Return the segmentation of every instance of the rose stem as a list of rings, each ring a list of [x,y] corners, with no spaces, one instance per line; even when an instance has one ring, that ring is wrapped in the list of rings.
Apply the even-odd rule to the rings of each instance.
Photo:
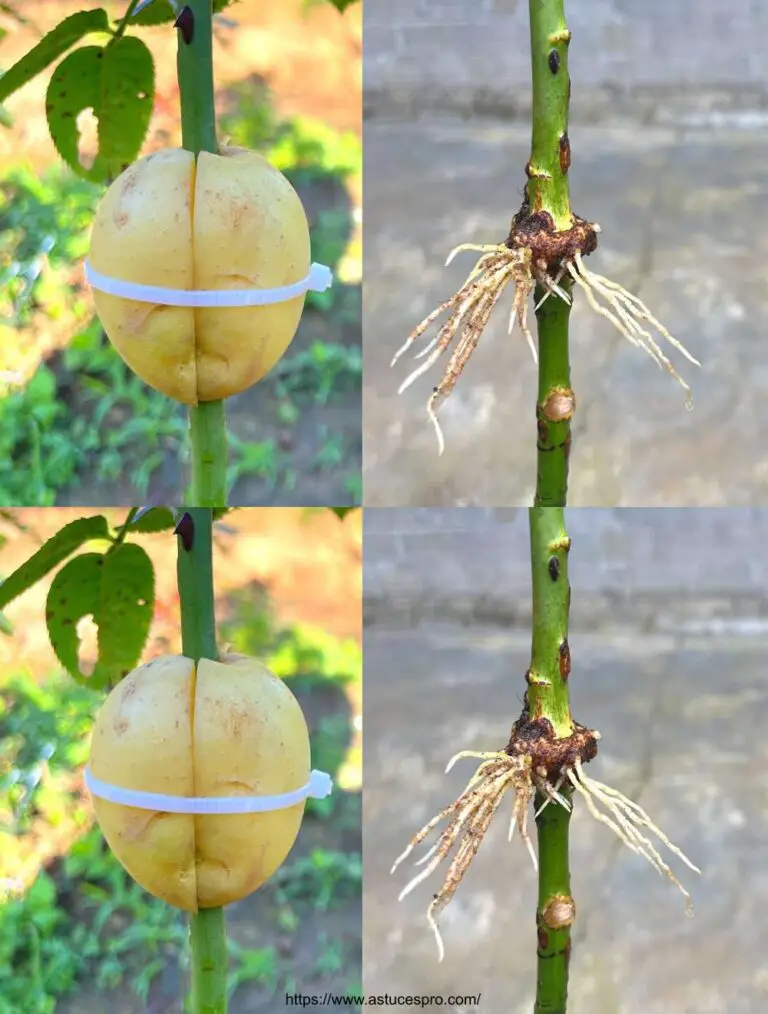
[[[526,192],[531,212],[549,212],[557,231],[565,231],[573,225],[568,178],[570,151],[568,124],[570,85],[568,66],[568,47],[570,36],[565,20],[563,0],[529,0],[532,72],[532,139],[530,160],[526,168],[528,179]],[[570,306],[556,296],[550,296],[537,312],[539,364],[537,411],[538,439],[536,504],[561,507],[566,501],[569,451],[571,438],[570,423],[574,402],[571,388],[568,337]],[[570,294],[572,282],[567,278],[561,281],[562,287]],[[534,296],[537,305],[545,292],[537,286]]]
[[[568,632],[570,589],[568,574],[568,555],[570,544],[565,528],[563,508],[534,506],[529,509],[532,585],[532,648],[526,699],[529,718],[548,718],[556,738],[567,738],[573,731],[568,686],[570,663]],[[569,850],[568,841],[570,812],[556,804],[549,804],[537,819],[539,872],[537,919],[538,941],[538,966],[535,1014],[566,1014],[568,964],[570,952],[570,925],[553,925],[552,913],[562,912],[568,908],[564,901],[570,898]],[[537,811],[544,800],[537,796],[535,802]],[[570,794],[564,787],[561,792],[570,799]],[[553,906],[554,898],[561,903]]]
[[[531,718],[548,718],[557,738],[566,738],[573,730],[568,688],[570,657],[567,640],[570,599],[568,572],[569,541],[565,528],[564,507],[566,502],[573,402],[569,358],[569,304],[552,295],[537,312],[539,367],[537,410],[537,476],[534,506],[529,511],[532,578],[532,652],[526,699]],[[531,212],[548,211],[558,232],[573,225],[567,172],[571,154],[567,130],[570,93],[568,62],[569,33],[565,21],[564,0],[529,0],[532,77],[532,139],[526,192]],[[570,812],[558,805],[548,805],[537,819],[539,865],[537,919],[537,981],[534,1014],[566,1014],[571,923],[552,926],[551,912],[563,911],[563,906],[552,907],[553,899],[570,899],[569,834]],[[534,295],[537,305],[544,293],[538,286]],[[537,812],[543,801],[537,794],[535,802]]]
[[[201,658],[216,659],[218,655],[216,641],[212,557],[212,511],[208,508],[187,508],[177,528],[178,542],[177,577],[181,610],[182,648],[184,655],[197,661]],[[190,916],[190,936],[192,963],[192,1014],[227,1014],[227,944],[223,908],[199,909],[197,914]]]
[[[212,48],[212,0],[189,0],[180,17],[177,64],[181,109],[182,142],[184,147],[197,155],[201,151],[217,152],[215,117]],[[198,404],[190,409],[191,475],[191,502],[196,505],[211,507],[227,507],[227,439],[224,401],[218,400]],[[191,22],[191,38],[186,28]]]

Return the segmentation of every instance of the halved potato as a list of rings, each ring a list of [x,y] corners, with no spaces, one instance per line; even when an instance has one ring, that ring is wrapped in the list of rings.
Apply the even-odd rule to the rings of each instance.
[[[89,259],[96,270],[115,279],[180,289],[224,290],[279,287],[302,280],[310,268],[309,228],[302,203],[289,181],[262,156],[244,149],[221,147],[219,154],[203,152],[197,157],[183,149],[167,149],[145,157],[124,171],[107,190],[95,214]],[[132,370],[154,388],[185,404],[221,399],[244,390],[267,374],[283,355],[298,328],[305,296],[266,306],[209,308],[173,307],[130,300],[93,289],[97,312],[113,345]]]
[[[91,750],[91,769],[96,778],[125,788],[183,796],[231,796],[279,794],[305,786],[310,774],[309,734],[301,708],[287,686],[257,661],[243,656],[224,656],[220,662],[201,660],[196,671],[193,661],[182,656],[164,656],[133,671],[112,691],[96,719]],[[225,905],[251,894],[275,873],[291,850],[303,818],[304,802],[283,810],[251,814],[193,815],[158,813],[112,803],[93,796],[94,810],[107,842],[126,870],[147,890],[171,904],[188,911]]]
[[[194,263],[192,241],[192,200],[194,191],[195,155],[183,149],[167,149],[151,154],[129,167],[112,183],[99,204],[92,229],[90,261],[96,270],[110,277],[136,283],[182,289],[194,289]],[[96,311],[114,347],[129,366],[144,381],[181,403],[196,404],[197,390],[194,310],[129,300],[93,289]]]

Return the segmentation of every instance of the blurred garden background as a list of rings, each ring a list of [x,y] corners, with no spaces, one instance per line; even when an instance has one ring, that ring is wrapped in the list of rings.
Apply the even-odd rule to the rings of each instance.
[[[219,646],[257,656],[286,681],[301,703],[310,728],[313,766],[332,773],[336,790],[327,800],[310,800],[298,840],[280,872],[254,895],[229,907],[231,1014],[285,1009],[285,993],[347,995],[361,992],[361,511],[351,511],[343,519],[326,509],[241,509],[229,512],[214,528],[214,573]],[[0,1014],[103,1014],[107,997],[111,1014],[180,1014],[189,971],[185,915],[152,898],[129,878],[104,845],[82,777],[94,715],[104,696],[64,675],[48,640],[44,606],[53,575],[49,575],[4,609],[0,639]],[[166,532],[128,536],[147,551],[156,569],[154,618],[142,660],[180,649],[175,536]],[[0,513],[0,576],[5,579],[65,524],[98,511],[29,508]],[[80,623],[83,668],[95,657],[95,627],[87,620]],[[127,509],[105,509],[111,527],[125,522]]]
[[[337,281],[328,293],[310,293],[299,331],[284,358],[263,382],[229,401],[231,503],[355,504],[360,502],[361,316],[361,12],[354,2],[342,14],[327,0],[239,0],[215,19],[214,55],[219,139],[260,151],[285,173],[301,195],[310,220],[313,260],[331,265]],[[93,314],[93,300],[82,275],[92,216],[104,188],[77,177],[60,159],[49,136],[44,104],[51,68],[9,98],[0,112],[0,506],[96,503],[175,502],[185,486],[186,411],[136,378],[113,350]],[[77,11],[105,7],[111,19],[123,16],[128,2],[13,1],[0,4],[0,70],[7,70],[63,18]],[[143,152],[180,144],[179,94],[176,78],[176,31],[165,24],[131,29],[147,44],[155,60],[155,106]],[[87,112],[78,117],[83,163],[95,150],[95,117]]]

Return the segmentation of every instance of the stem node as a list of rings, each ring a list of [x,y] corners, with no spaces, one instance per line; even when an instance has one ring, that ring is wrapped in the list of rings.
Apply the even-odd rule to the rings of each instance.
[[[540,404],[540,412],[548,422],[556,423],[570,420],[575,413],[576,405],[575,394],[571,388],[558,386],[551,389],[545,401]]]
[[[568,895],[558,894],[551,897],[541,912],[541,918],[547,928],[554,930],[564,929],[572,925],[576,917],[576,907],[573,898]]]

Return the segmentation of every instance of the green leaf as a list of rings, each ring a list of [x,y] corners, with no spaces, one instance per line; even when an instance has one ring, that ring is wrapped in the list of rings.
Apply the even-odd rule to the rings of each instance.
[[[174,22],[177,18],[172,4],[167,0],[155,0],[142,10],[138,14],[131,18],[130,24],[142,26],[153,26],[165,23]]]
[[[152,26],[167,23],[175,22],[177,16],[170,0],[155,0],[140,11],[136,16],[131,18],[130,24],[144,26]],[[218,13],[232,4],[235,0],[213,0],[213,14]]]
[[[154,105],[155,73],[152,54],[142,40],[135,37],[124,37],[109,44],[106,49],[102,74],[103,104],[97,114],[99,118],[99,140],[100,152],[114,169],[120,169],[134,161],[139,153],[148,129]]]
[[[102,9],[74,13],[62,21],[0,78],[0,104],[10,95],[28,82],[88,33],[100,31],[110,32],[107,12]]]
[[[80,671],[79,662],[80,637],[77,630],[77,623],[84,617],[92,615],[95,621],[99,611],[101,581],[105,558],[103,554],[90,553],[81,555],[72,560],[58,572],[51,585],[46,604],[46,621],[51,644],[57,657],[70,675],[83,685],[96,685]]]
[[[89,46],[80,48],[64,59],[54,72],[46,95],[46,111],[50,133],[59,154],[78,175],[98,183],[117,174],[138,156],[150,121],[154,98],[154,62],[150,52],[142,41],[135,37],[122,37],[112,41],[105,47]],[[79,134],[76,119],[81,112],[91,108],[98,120],[99,151],[92,167],[87,169],[81,165],[78,155]]]
[[[141,533],[154,533],[175,528],[176,522],[175,516],[173,510],[168,507],[155,507],[145,513],[136,521],[132,522],[128,529],[132,532]]]
[[[124,544],[105,554],[83,554],[70,561],[56,576],[50,588],[46,606],[46,619],[50,639],[56,655],[69,673],[77,682],[98,689],[114,686],[138,662],[148,634],[154,605],[154,573],[151,561],[142,548],[134,544]],[[77,629],[78,621],[90,615],[98,627],[99,656],[91,677],[82,673],[79,659],[80,639]]]
[[[99,657],[92,680],[97,687],[114,686],[137,665],[148,636],[154,608],[154,569],[150,558],[141,546],[128,542],[107,553],[103,571],[99,612],[95,619],[99,628]]]
[[[339,12],[343,13],[346,9],[354,4],[358,0],[328,0]]]
[[[5,580],[0,586],[0,609],[28,589],[77,549],[91,539],[110,539],[109,530],[105,516],[97,516],[76,520],[65,526],[43,545],[40,549]]]

